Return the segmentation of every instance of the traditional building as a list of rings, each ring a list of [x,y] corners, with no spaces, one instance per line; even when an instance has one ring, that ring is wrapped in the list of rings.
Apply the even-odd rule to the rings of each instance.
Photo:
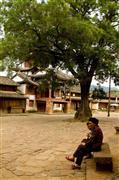
[[[0,113],[9,113],[13,112],[11,113],[18,112],[25,112],[26,106],[26,97],[23,95],[21,93],[18,89],[18,84],[9,78],[8,77],[0,76]]]
[[[119,92],[118,91],[116,92],[111,92],[110,95],[110,99],[109,97],[109,93],[107,93],[107,95],[105,99],[97,100],[93,100],[92,103],[92,109],[95,110],[107,110],[109,105],[110,105],[110,110],[115,111],[115,110],[119,110]]]
[[[45,112],[49,114],[53,113],[54,112],[60,112],[69,113],[73,112],[79,107],[80,103],[80,86],[69,86],[69,87],[65,84],[70,80],[74,78],[72,76],[62,72],[58,70],[52,72],[52,76],[50,73],[50,75],[45,72],[41,72],[39,68],[37,67],[30,67],[29,64],[25,64],[25,67],[19,69],[15,69],[13,70],[17,73],[15,74],[20,77],[21,81],[17,82],[20,84],[19,90],[20,89],[25,96],[27,96],[26,105],[26,111],[31,111]],[[49,78],[49,81],[45,80]],[[43,87],[43,82],[45,82]],[[54,85],[58,84],[57,85],[57,86]]]
[[[23,94],[27,97],[26,102],[26,111],[31,111],[31,112],[35,111],[40,112],[44,112],[50,114],[54,112],[58,112],[71,113],[75,111],[79,108],[81,99],[80,89],[80,85],[72,86],[67,86],[67,82],[72,79],[73,79],[73,77],[69,75],[58,70],[53,71],[49,74],[45,72],[41,72],[40,68],[38,67],[32,67],[32,64],[26,63],[24,64],[26,65],[21,68],[14,69],[15,73],[16,71],[16,76],[20,77],[21,79],[18,83],[20,84],[19,88]],[[108,93],[107,95],[107,99],[101,100],[94,100],[91,98],[89,98],[89,104],[91,109],[94,110],[105,109],[105,111],[108,107],[109,102],[108,101]],[[115,94],[115,96],[111,94],[111,100],[110,102],[111,108],[118,109],[119,101],[119,93]],[[53,83],[57,83],[57,86],[53,87]]]

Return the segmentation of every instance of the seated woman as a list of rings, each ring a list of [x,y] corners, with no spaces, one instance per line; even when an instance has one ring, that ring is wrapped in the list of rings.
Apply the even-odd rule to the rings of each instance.
[[[87,156],[84,158],[90,158],[91,156],[91,152],[98,151],[102,150],[101,149],[101,147],[103,140],[103,134],[101,129],[98,124],[99,120],[93,117],[91,117],[88,122],[87,125],[87,126],[90,131],[90,132],[87,137],[88,138],[83,139],[81,142],[81,143],[75,151],[72,156],[68,155],[67,157],[66,155],[66,159],[73,162],[72,167],[74,169],[79,169],[81,168],[81,164],[84,156]]]

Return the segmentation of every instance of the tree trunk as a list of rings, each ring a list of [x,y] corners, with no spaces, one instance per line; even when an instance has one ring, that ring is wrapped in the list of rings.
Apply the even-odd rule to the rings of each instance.
[[[82,121],[87,121],[92,115],[91,108],[90,110],[89,103],[89,93],[91,81],[84,79],[86,80],[82,80],[80,83],[81,91],[81,101],[80,106],[76,113],[75,112],[75,116],[74,118],[79,120]]]

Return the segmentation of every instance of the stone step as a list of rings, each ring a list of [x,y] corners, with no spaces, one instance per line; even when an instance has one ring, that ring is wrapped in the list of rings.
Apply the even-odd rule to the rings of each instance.
[[[113,170],[112,155],[110,150],[109,145],[108,143],[103,143],[102,148],[102,150],[97,152],[94,152],[93,155],[94,160],[96,164],[96,170],[107,170],[112,171]]]

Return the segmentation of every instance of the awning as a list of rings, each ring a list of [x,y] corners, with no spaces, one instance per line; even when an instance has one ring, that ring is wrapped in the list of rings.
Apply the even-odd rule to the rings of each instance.
[[[110,104],[110,106],[118,107],[119,105],[119,104]]]
[[[26,99],[28,97],[22,96],[24,95],[14,94],[0,94],[0,98],[13,98],[22,99]]]

